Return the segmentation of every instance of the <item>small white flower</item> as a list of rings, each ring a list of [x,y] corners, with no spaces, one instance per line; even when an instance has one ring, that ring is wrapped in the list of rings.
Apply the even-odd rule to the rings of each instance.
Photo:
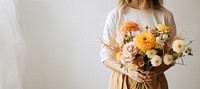
[[[184,49],[184,45],[182,40],[176,40],[174,41],[172,47],[174,52],[175,51],[177,53],[181,53]]]
[[[161,36],[157,36],[159,37],[156,37],[156,42],[161,42]]]
[[[147,49],[146,54],[148,58],[152,58],[156,55],[157,51],[154,49],[150,49],[152,50],[148,50]]]
[[[156,67],[162,64],[162,60],[160,56],[156,55],[151,59],[151,62],[152,66]]]
[[[164,58],[163,60],[166,65],[169,65],[173,63],[173,59],[172,55],[166,54],[165,53]]]
[[[167,41],[169,37],[168,38],[168,34],[163,34],[161,35],[157,37],[156,36],[156,41],[159,42],[166,42]]]
[[[134,42],[130,42],[126,44],[125,44],[123,48],[123,56],[128,59],[134,59],[137,52],[136,46]],[[129,61],[131,60],[126,60]]]
[[[163,34],[162,38],[164,39],[168,39],[169,38],[168,34]]]

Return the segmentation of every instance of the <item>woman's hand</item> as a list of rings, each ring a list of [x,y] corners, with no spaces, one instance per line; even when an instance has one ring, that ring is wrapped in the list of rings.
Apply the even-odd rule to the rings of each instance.
[[[148,71],[143,71],[142,74],[146,75],[146,80],[145,78],[144,82],[150,82],[157,78],[157,76],[158,76],[164,72],[163,70],[155,69],[154,70]]]
[[[155,67],[153,70],[149,71],[141,71],[142,74],[147,76],[146,77],[144,81],[145,82],[150,82],[157,78],[157,76],[161,75],[163,73],[172,66],[174,65],[162,65],[158,67]]]
[[[132,79],[140,83],[144,82],[147,77],[138,71],[131,71],[130,73],[130,71],[125,75],[127,75]]]

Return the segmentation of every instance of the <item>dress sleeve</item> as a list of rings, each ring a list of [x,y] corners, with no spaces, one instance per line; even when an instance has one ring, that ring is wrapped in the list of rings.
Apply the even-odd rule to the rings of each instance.
[[[169,34],[172,39],[177,33],[176,30],[176,24],[175,23],[173,14],[171,13],[168,18],[168,25],[171,29],[170,34]]]
[[[115,15],[113,11],[112,11],[108,14],[107,19],[105,23],[104,31],[103,32],[103,41],[105,41],[112,44],[117,42],[115,40],[116,36],[116,25],[115,24],[116,20],[115,22],[116,18],[115,20]],[[106,59],[111,58],[112,58],[114,54],[110,51],[108,51],[110,50],[106,48],[105,45],[102,44],[101,47],[100,55],[101,59],[101,62],[104,62]]]

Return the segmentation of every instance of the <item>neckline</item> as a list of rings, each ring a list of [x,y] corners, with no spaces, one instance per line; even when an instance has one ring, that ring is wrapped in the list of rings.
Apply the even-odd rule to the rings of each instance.
[[[137,9],[130,6],[128,6],[129,9],[139,12],[144,12],[152,10],[151,8],[142,10],[143,9]]]

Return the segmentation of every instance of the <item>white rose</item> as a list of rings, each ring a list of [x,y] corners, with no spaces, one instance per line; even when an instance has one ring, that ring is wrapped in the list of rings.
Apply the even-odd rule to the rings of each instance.
[[[166,54],[165,53],[164,58],[163,60],[166,65],[169,65],[173,63],[173,59],[172,55]]]
[[[181,53],[184,49],[184,45],[182,40],[175,40],[173,43],[172,47],[173,51],[175,51],[177,53]]]
[[[162,64],[162,60],[160,56],[156,55],[151,59],[151,62],[152,66],[156,67]]]
[[[148,58],[152,58],[156,55],[157,51],[154,49],[150,49],[152,50],[148,50],[147,49],[146,54]]]

